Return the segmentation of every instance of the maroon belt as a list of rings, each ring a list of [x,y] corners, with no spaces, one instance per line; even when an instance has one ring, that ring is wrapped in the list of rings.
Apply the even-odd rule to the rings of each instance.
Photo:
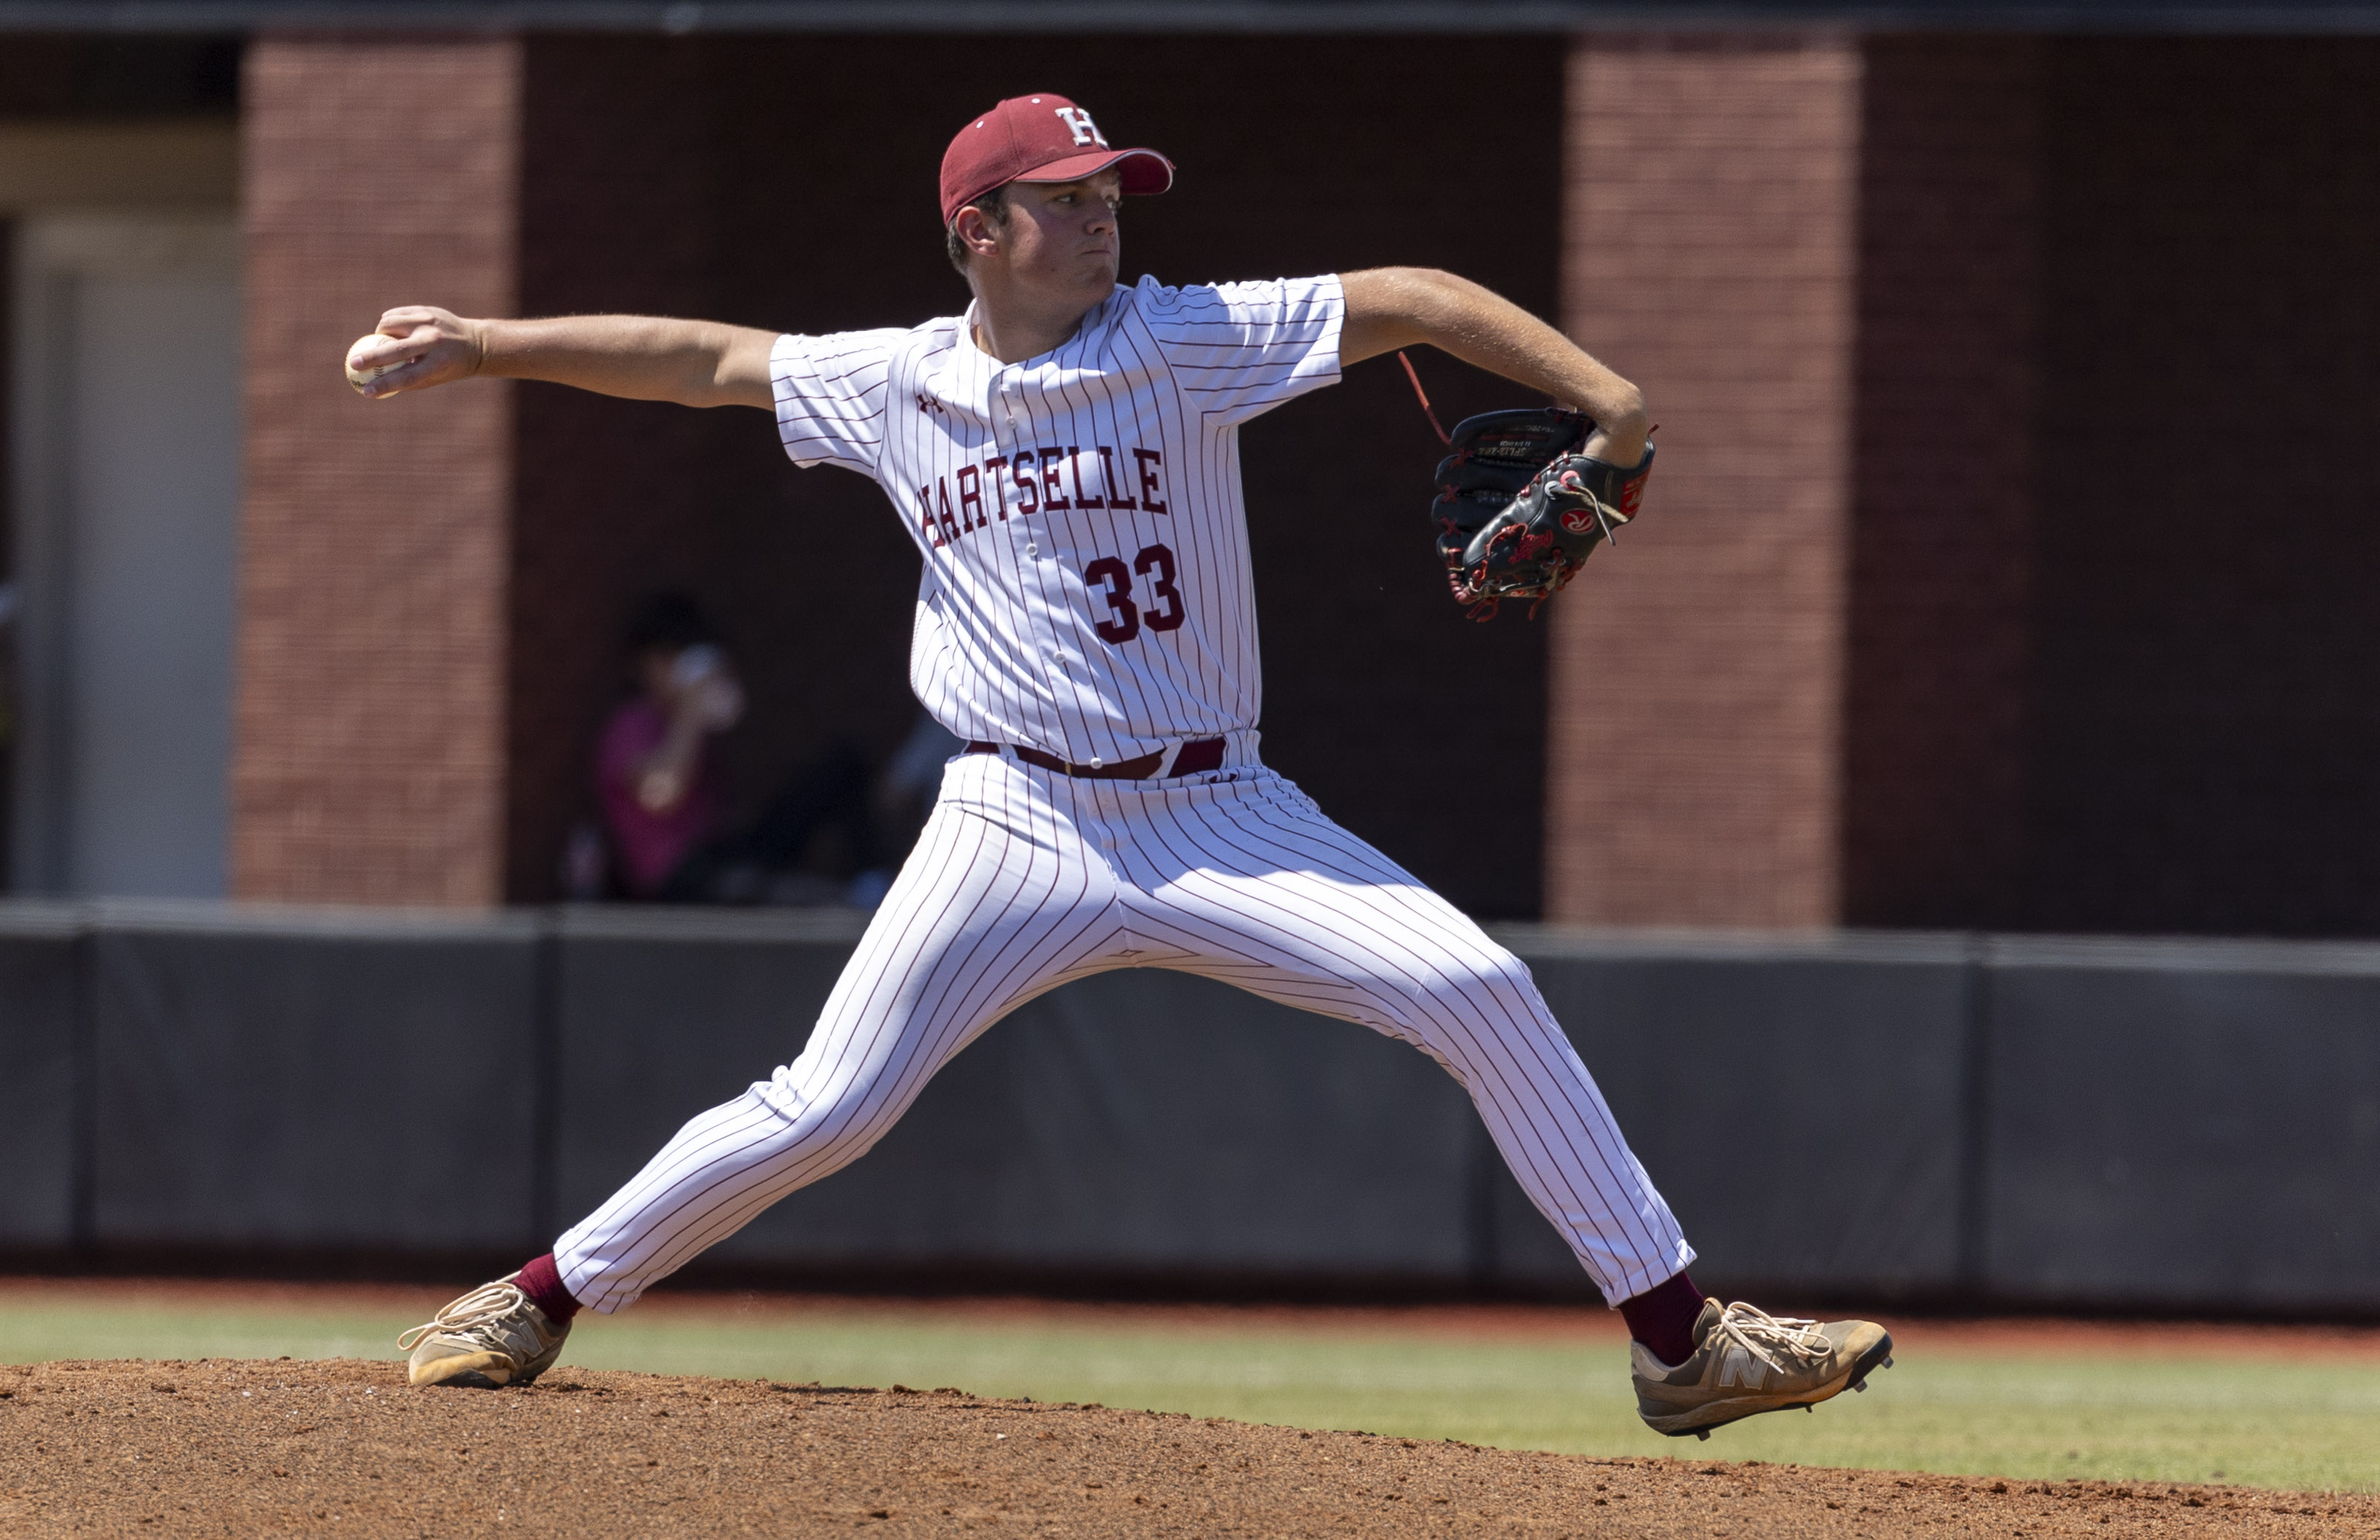
[[[1076,778],[1140,780],[1153,777],[1165,761],[1162,750],[1111,765],[1082,765],[1070,763],[1053,755],[1026,746],[1012,746],[1010,749],[1021,762]],[[1177,777],[1221,769],[1226,743],[1221,736],[1183,742],[1171,770]],[[1000,753],[1003,746],[977,740],[965,746],[965,754]]]

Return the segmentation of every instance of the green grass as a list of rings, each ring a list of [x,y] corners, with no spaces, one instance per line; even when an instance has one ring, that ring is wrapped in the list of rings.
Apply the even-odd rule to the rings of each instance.
[[[1255,1421],[1594,1454],[1668,1455],[2035,1477],[2234,1483],[2298,1490],[2380,1490],[2380,1364],[2216,1354],[2160,1356],[1974,1350],[1907,1352],[1862,1396],[1847,1396],[1812,1414],[1779,1413],[1721,1431],[1708,1445],[1657,1438],[1634,1420],[1621,1347],[1612,1342],[1399,1333],[1378,1327],[952,1315],[922,1307],[771,1314],[676,1309],[582,1320],[566,1362],[584,1366],[868,1386],[960,1387],[981,1393],[1151,1408]],[[47,1291],[0,1295],[0,1362],[74,1357],[395,1357],[391,1339],[410,1318],[337,1305],[175,1304]]]

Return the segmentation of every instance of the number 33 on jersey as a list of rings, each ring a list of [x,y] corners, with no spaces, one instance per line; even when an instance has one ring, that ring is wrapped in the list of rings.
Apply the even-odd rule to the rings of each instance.
[[[1343,299],[1338,279],[1327,277],[1168,289],[1150,279],[1116,290],[1058,350],[1011,365],[986,356],[971,341],[972,312],[907,329],[779,338],[771,366],[781,441],[797,465],[835,464],[872,477],[892,501],[924,557],[912,650],[911,684],[932,714],[961,738],[1028,746],[1075,762],[1129,760],[1184,739],[1255,733],[1262,699],[1237,453],[1238,426],[1272,406],[1336,381]]]

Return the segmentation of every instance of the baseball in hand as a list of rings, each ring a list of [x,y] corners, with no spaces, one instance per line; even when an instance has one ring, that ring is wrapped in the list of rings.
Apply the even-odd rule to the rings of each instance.
[[[350,384],[359,393],[379,377],[408,361],[401,358],[388,363],[359,369],[355,360],[356,352],[369,344],[383,340],[377,333],[358,339],[349,348],[345,366],[346,375]]]

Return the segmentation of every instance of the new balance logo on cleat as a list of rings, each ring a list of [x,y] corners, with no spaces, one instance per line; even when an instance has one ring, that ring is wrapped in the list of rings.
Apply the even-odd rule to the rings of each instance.
[[[1718,1384],[1720,1388],[1738,1387],[1759,1389],[1765,1381],[1765,1375],[1747,1347],[1737,1345],[1728,1349],[1722,1359]]]

